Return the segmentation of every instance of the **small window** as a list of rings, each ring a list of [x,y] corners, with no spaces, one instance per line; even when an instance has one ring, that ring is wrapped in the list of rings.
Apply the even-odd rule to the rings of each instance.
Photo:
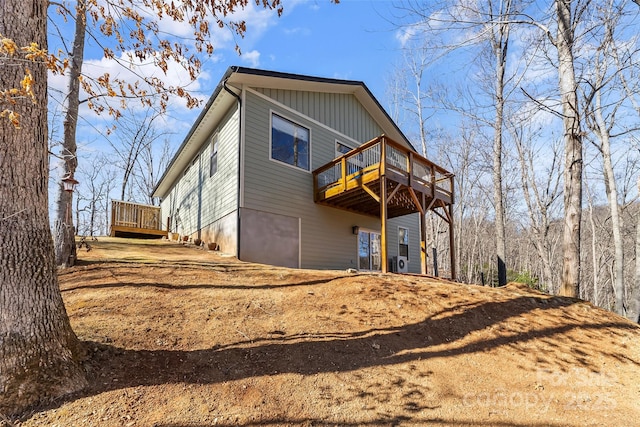
[[[217,163],[218,151],[218,133],[216,132],[211,139],[210,163],[210,178],[217,172],[218,161]]]
[[[305,170],[310,170],[310,152],[309,129],[300,126],[291,121],[277,115],[273,113],[272,118],[271,153],[271,158]]]
[[[402,256],[408,258],[409,254],[409,231],[407,228],[399,227],[398,230],[398,256]]]
[[[347,161],[347,174],[349,175],[357,172],[362,169],[362,151],[356,155],[350,156]],[[336,141],[336,157],[339,157],[343,155],[348,153],[354,149],[338,141]]]
[[[352,150],[352,148],[348,146],[337,141],[336,142],[336,157],[339,157],[347,153]]]

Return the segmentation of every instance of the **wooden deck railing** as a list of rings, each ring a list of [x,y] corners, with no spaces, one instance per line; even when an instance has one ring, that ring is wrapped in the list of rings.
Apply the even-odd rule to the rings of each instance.
[[[314,197],[316,201],[325,200],[379,178],[384,175],[395,181],[414,188],[420,191],[426,191],[433,198],[442,199],[447,204],[453,204],[453,174],[415,152],[384,136],[372,140],[317,169],[313,172],[314,182]],[[383,152],[385,153],[385,161],[379,161]]]
[[[111,235],[114,236],[117,232],[145,234],[165,234],[166,232],[162,230],[162,224],[160,218],[160,207],[121,201],[112,200],[111,221]]]

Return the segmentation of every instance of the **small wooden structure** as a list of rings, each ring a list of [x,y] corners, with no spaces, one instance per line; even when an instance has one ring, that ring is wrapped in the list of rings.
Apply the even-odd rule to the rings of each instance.
[[[316,203],[381,218],[381,252],[383,273],[388,271],[386,235],[387,219],[420,212],[421,270],[426,275],[426,237],[425,214],[430,211],[434,212],[449,224],[449,238],[451,261],[451,276],[454,281],[456,276],[455,262],[453,216],[454,190],[453,174],[402,145],[382,135],[339,157],[314,171],[314,199]]]
[[[162,229],[160,207],[121,201],[116,200],[112,200],[111,219],[110,236],[115,237],[135,236],[142,237],[160,237],[167,236],[167,231]]]

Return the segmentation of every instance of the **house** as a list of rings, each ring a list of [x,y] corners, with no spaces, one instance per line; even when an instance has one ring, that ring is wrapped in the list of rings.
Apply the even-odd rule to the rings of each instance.
[[[424,213],[435,211],[452,225],[453,175],[419,155],[363,82],[314,77],[240,67],[229,67],[155,188],[154,197],[160,197],[162,225],[168,232],[217,243],[221,251],[237,256],[241,260],[298,268],[325,269],[396,270],[418,273],[426,270]]]

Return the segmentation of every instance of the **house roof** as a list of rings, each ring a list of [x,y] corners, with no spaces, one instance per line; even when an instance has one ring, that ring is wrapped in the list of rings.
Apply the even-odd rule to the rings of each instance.
[[[243,86],[315,92],[353,94],[389,137],[414,149],[409,141],[367,87],[363,81],[345,80],[279,72],[237,66],[233,66],[228,68],[211,96],[204,107],[153,191],[153,197],[164,197],[170,189],[172,185],[199,150],[206,139],[213,131],[236,100],[235,96],[229,92],[229,87],[239,87]]]

